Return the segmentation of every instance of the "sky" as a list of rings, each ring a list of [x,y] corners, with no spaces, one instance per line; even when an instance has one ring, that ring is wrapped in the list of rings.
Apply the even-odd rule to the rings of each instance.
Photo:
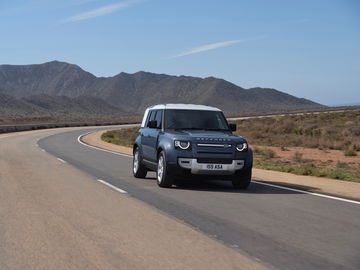
[[[194,0],[61,0],[0,0],[0,64],[12,64],[17,65],[42,63],[54,60],[64,61],[75,64],[97,76],[113,76],[121,72],[133,73],[141,70],[150,72],[201,77],[212,76],[222,78],[245,88],[260,87],[274,88],[301,98],[306,98],[327,105],[360,104],[360,0]]]

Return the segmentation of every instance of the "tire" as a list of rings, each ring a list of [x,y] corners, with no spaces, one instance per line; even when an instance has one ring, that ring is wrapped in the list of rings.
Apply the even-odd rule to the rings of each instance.
[[[167,171],[166,161],[164,152],[162,150],[158,156],[157,167],[157,171],[156,176],[158,185],[161,187],[168,188],[172,186],[173,184],[173,179],[172,179]]]
[[[147,168],[142,164],[141,159],[140,153],[138,148],[136,148],[134,152],[133,161],[133,173],[134,177],[139,178],[145,178],[147,174]]]
[[[245,171],[241,171],[238,175],[237,173],[232,180],[232,184],[235,189],[247,189],[250,184],[252,176],[252,172],[251,168]]]

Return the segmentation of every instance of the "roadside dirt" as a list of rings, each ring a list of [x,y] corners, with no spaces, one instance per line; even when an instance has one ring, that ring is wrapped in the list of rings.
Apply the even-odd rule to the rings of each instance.
[[[302,159],[307,160],[305,159],[311,160],[315,162],[326,162],[331,167],[335,167],[338,162],[349,164],[354,167],[358,168],[360,171],[360,156],[345,156],[343,151],[337,150],[325,150],[313,149],[301,147],[287,147],[283,150],[279,147],[263,146],[253,145],[254,148],[263,149],[270,149],[274,151],[276,155],[276,157],[282,160],[291,161],[297,151],[302,154]]]
[[[287,159],[291,159],[295,152],[299,152],[303,154],[303,158],[306,159],[310,159],[319,160],[325,162],[331,160],[331,161],[348,162],[360,163],[360,156],[345,156],[343,151],[337,150],[323,150],[313,149],[301,147],[286,147],[284,151],[283,149],[282,151],[280,147],[264,147],[262,148],[266,148],[273,149],[276,153],[276,154]],[[261,147],[263,146],[254,146],[257,147]]]
[[[273,184],[284,185],[289,187],[296,188],[312,192],[317,192],[351,199],[360,200],[360,184],[358,183],[344,181],[327,178],[308,176],[304,176],[287,173],[259,169],[253,168],[253,176],[254,180],[259,180]],[[101,140],[101,134],[106,131],[98,131],[87,135],[82,138],[82,141],[91,145],[116,152],[132,154],[132,149],[127,147],[120,146],[105,142]],[[335,149],[335,152],[331,151],[328,156],[324,157],[325,161],[329,159],[337,160],[337,158],[343,159]],[[282,151],[285,155],[289,155],[289,159],[298,150],[295,148],[290,151]],[[310,158],[314,155],[319,155],[319,153],[305,153],[303,158]],[[349,159],[354,159],[354,162],[359,162],[360,157],[349,157]]]
[[[113,144],[101,140],[101,135],[105,132],[103,131],[98,131],[82,137],[82,141],[90,145],[92,145],[100,148],[107,149],[112,151],[121,153],[129,155],[132,155],[133,153],[131,148]]]

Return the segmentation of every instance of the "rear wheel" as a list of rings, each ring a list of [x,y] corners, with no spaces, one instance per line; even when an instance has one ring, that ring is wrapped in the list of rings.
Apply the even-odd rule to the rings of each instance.
[[[250,184],[252,176],[252,172],[251,167],[250,169],[243,171],[242,171],[238,174],[236,174],[232,180],[232,184],[235,189],[247,189]]]
[[[158,158],[157,167],[157,182],[160,187],[171,187],[173,183],[173,179],[172,179],[167,171],[166,161],[164,152],[163,151],[159,154]]]
[[[142,164],[141,159],[140,153],[138,148],[136,148],[134,152],[133,161],[133,175],[137,178],[145,178],[147,174],[147,168]]]

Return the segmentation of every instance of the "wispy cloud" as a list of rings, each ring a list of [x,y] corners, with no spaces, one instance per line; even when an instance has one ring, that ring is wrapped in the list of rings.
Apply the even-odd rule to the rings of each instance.
[[[260,37],[246,38],[248,39],[233,40],[220,42],[204,45],[203,46],[195,47],[189,50],[184,51],[178,54],[171,57],[169,58],[175,58],[193,54],[195,54],[207,51],[216,49],[233,45],[239,43],[250,41],[257,40],[265,38],[265,36],[258,36]]]
[[[97,17],[106,15],[128,7],[139,2],[141,0],[127,0],[129,1],[120,2],[115,4],[107,5],[82,13],[72,16],[62,21],[64,22],[73,22],[90,19]]]

